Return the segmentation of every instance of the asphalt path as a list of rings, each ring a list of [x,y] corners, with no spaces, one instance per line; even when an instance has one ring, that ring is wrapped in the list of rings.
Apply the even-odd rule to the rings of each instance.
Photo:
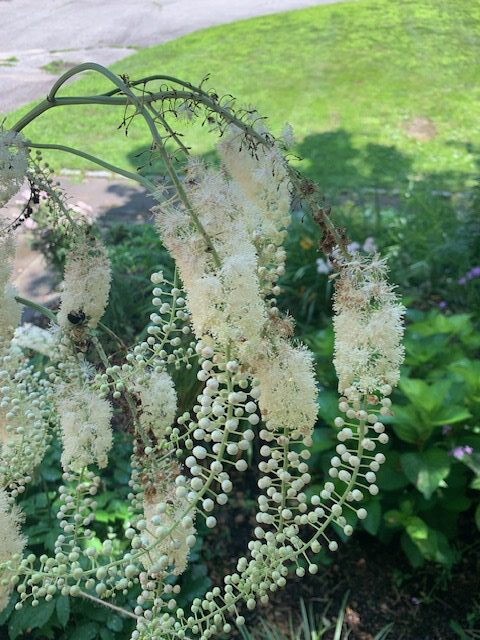
[[[298,9],[321,4],[329,4],[338,0],[44,0],[0,0],[0,113],[5,114],[21,105],[42,97],[46,94],[57,74],[48,73],[42,67],[55,61],[73,63],[94,61],[107,66],[131,54],[137,49],[162,43],[203,28],[266,14]]]

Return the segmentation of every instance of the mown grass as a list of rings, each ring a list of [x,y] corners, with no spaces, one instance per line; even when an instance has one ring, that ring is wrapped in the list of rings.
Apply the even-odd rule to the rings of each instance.
[[[480,142],[480,3],[469,0],[359,0],[248,20],[201,31],[162,45],[143,50],[111,66],[116,73],[127,73],[131,79],[157,72],[171,74],[197,83],[208,73],[217,92],[233,93],[242,103],[254,105],[269,118],[273,130],[278,133],[286,120],[294,126],[298,141],[295,151],[303,158],[302,167],[330,194],[365,186],[392,187],[424,178],[444,188],[463,189],[476,174]],[[131,168],[139,165],[136,153],[148,146],[148,138],[139,121],[130,129],[128,139],[117,129],[123,114],[121,109],[90,106],[53,109],[27,128],[26,135],[35,141],[66,143],[99,155],[111,162]],[[65,95],[96,93],[106,85],[91,73],[63,90]],[[203,131],[193,131],[189,139],[200,153],[210,152],[215,141]],[[56,167],[89,168],[82,159],[48,156]],[[7,126],[27,111],[27,106],[8,116]],[[419,129],[428,139],[417,140],[407,129]]]

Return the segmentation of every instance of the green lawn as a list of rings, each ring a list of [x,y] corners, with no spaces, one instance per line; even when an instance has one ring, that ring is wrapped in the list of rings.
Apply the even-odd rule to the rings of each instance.
[[[217,91],[232,93],[247,105],[254,105],[270,118],[271,126],[277,134],[286,120],[294,126],[298,142],[296,151],[303,159],[303,169],[316,179],[329,195],[366,186],[402,186],[409,180],[426,180],[443,188],[464,189],[476,175],[480,146],[480,4],[479,0],[360,0],[253,19],[201,31],[169,43],[140,51],[112,66],[116,73],[127,73],[131,79],[153,73],[169,73],[197,83],[208,72]],[[55,108],[24,131],[35,142],[56,142],[76,146],[130,169],[139,165],[135,155],[149,143],[139,120],[130,131],[127,139],[117,127],[122,118],[122,109],[95,107]],[[91,94],[102,88],[103,83],[89,74],[64,90],[64,94]],[[190,139],[198,153],[211,151],[213,140],[202,131],[193,131]],[[55,167],[88,168],[81,158],[49,156]],[[28,109],[23,108],[7,118],[7,126]]]

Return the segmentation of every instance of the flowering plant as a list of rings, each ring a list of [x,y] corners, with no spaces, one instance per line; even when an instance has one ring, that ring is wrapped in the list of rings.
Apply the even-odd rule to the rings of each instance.
[[[376,254],[365,257],[349,252],[346,234],[336,229],[320,202],[316,188],[291,168],[283,155],[291,132],[275,140],[255,111],[238,109],[233,100],[171,77],[156,76],[134,81],[118,77],[97,64],[82,64],[59,77],[46,99],[0,136],[1,201],[5,202],[28,179],[32,198],[20,217],[4,224],[0,247],[0,346],[1,350],[0,451],[0,607],[4,607],[13,588],[19,592],[18,611],[28,602],[35,606],[58,595],[88,598],[114,608],[115,595],[142,586],[134,611],[123,611],[137,622],[131,640],[158,638],[210,638],[244,623],[242,608],[253,609],[284,584],[291,566],[299,576],[319,570],[312,557],[323,546],[336,551],[335,527],[349,537],[353,531],[344,514],[350,509],[362,520],[368,515],[361,503],[365,494],[377,495],[376,474],[386,457],[375,449],[389,440],[381,417],[391,414],[390,394],[400,375],[403,308],[386,278],[386,265]],[[100,336],[111,331],[102,322],[110,290],[110,268],[105,247],[70,207],[40,155],[43,148],[76,154],[144,185],[158,202],[152,211],[163,243],[177,264],[172,280],[159,271],[151,274],[156,312],[151,315],[145,340],[129,348],[122,357],[105,352]],[[322,247],[335,273],[335,365],[339,381],[338,445],[322,492],[307,499],[311,437],[317,414],[317,391],[310,350],[293,340],[293,319],[280,313],[276,299],[286,259],[284,244],[293,195],[301,199],[323,232]],[[125,124],[140,116],[152,134],[151,157],[161,159],[169,180],[161,184],[64,145],[38,143],[22,137],[29,123],[50,108],[93,103],[125,108]],[[180,587],[171,580],[185,571],[196,537],[196,520],[203,518],[208,529],[216,528],[215,511],[226,504],[233,487],[231,469],[244,473],[248,468],[246,454],[256,440],[260,441],[257,524],[246,555],[238,559],[236,570],[185,610],[176,603]],[[41,308],[52,324],[49,330],[17,329],[22,304],[39,307],[16,295],[10,281],[16,227],[33,214],[41,192],[47,195],[51,225],[62,230],[69,243],[59,313]],[[23,555],[22,516],[15,503],[54,438],[62,441],[63,484],[59,488],[58,535],[53,556]],[[125,411],[133,446],[129,500],[130,520],[124,532],[129,550],[108,538],[99,542],[95,526],[96,496],[102,489],[99,471],[107,466],[112,440],[111,421],[114,409]],[[193,159],[172,125],[172,117],[199,118],[219,135],[220,170]],[[57,93],[69,78],[87,69],[100,74],[112,84],[112,91],[96,96],[61,97]],[[201,389],[192,408],[181,412],[172,372],[195,368]],[[34,367],[27,357],[29,348],[44,354],[47,364]],[[178,173],[177,153],[186,157]],[[100,365],[88,357],[94,349]]]

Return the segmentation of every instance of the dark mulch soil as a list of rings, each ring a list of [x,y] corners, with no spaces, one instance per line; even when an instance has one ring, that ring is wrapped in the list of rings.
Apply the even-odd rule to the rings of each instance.
[[[271,621],[287,632],[290,620],[299,621],[299,604],[301,597],[319,616],[327,609],[327,617],[334,620],[348,591],[345,623],[351,631],[349,637],[353,640],[373,640],[376,634],[389,623],[395,623],[388,640],[458,640],[460,636],[453,631],[451,624],[452,619],[465,628],[467,619],[475,609],[480,610],[480,542],[477,535],[467,527],[460,543],[463,547],[459,562],[449,571],[432,563],[420,569],[412,569],[399,547],[384,545],[368,534],[356,533],[348,544],[340,546],[339,551],[331,555],[331,564],[320,568],[318,574],[300,579],[293,575],[289,579],[285,588],[275,593],[266,607],[260,607],[246,618],[250,630],[262,619]],[[251,505],[244,506],[219,513],[219,536],[207,537],[205,552],[210,575],[215,584],[221,584],[224,573],[235,570],[236,558],[245,554],[247,543],[251,536],[253,521],[244,515],[250,511]],[[480,628],[480,613],[475,627]],[[331,640],[333,633],[324,637]]]

